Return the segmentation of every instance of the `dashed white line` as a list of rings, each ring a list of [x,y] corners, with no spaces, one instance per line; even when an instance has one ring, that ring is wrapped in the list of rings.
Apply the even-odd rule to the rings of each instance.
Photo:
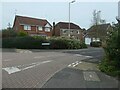
[[[81,62],[77,61],[73,63],[68,65],[68,67],[76,67],[79,63],[83,63],[80,61]]]
[[[78,63],[83,63],[81,61]]]
[[[68,67],[72,66],[73,65],[69,64]]]

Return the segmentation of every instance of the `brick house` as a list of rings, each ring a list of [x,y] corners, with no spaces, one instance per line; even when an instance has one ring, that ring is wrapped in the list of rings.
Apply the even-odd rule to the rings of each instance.
[[[53,25],[53,36],[58,36],[65,37],[78,39],[83,40],[83,36],[82,32],[83,30],[77,25],[73,23],[70,23],[70,30],[69,27],[69,23],[67,22],[60,22],[56,24],[54,22]]]
[[[14,30],[17,32],[23,31],[27,32],[30,36],[38,35],[39,36],[48,36],[48,37],[52,36],[52,26],[51,25],[47,20],[43,19],[31,18],[32,17],[20,16],[16,15],[15,18],[14,22],[13,29]]]
[[[86,42],[88,40],[89,43],[93,41],[100,41],[104,42],[107,36],[108,33],[109,35],[109,31],[113,30],[112,29],[112,25],[111,27],[110,23],[106,24],[103,24],[91,26],[86,32],[87,34],[85,40],[86,38]]]

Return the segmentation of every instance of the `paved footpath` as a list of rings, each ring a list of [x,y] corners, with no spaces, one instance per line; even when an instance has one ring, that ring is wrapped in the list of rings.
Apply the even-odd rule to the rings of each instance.
[[[75,66],[74,64],[70,64],[69,67],[66,68],[57,73],[50,79],[48,81],[42,88],[102,88],[100,89],[105,88],[119,88],[120,84],[120,82],[114,78],[107,75],[99,71],[97,64],[90,63],[82,61],[77,63],[79,63],[79,64]]]

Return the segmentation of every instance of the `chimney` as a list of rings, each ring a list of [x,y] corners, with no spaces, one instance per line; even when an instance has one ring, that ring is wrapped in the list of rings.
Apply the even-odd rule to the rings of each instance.
[[[55,36],[55,22],[53,22],[53,36]]]

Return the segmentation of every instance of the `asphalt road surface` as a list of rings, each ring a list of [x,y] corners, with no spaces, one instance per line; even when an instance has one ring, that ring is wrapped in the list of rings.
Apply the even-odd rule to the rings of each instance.
[[[11,50],[3,50],[2,55],[2,87],[5,88],[40,88],[56,73],[67,67],[72,63],[77,62],[75,61],[87,60],[90,58],[96,58],[98,61],[96,61],[94,62],[99,62],[100,59],[102,58],[104,54],[103,53],[103,49],[99,48],[87,48],[89,49],[71,50],[17,50],[19,51]],[[94,59],[92,60],[94,61]]]

